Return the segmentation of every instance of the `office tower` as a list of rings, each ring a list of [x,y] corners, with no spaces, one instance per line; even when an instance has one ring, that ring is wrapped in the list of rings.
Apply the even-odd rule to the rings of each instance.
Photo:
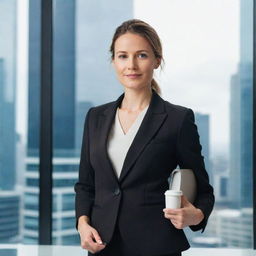
[[[0,194],[0,243],[16,243],[20,241],[19,236],[19,230],[20,220],[19,222],[20,214],[20,194],[14,191],[1,191]]]
[[[241,105],[240,112],[241,134],[241,173],[240,177],[241,183],[241,207],[252,207],[252,139],[252,104],[253,65],[253,0],[241,0],[240,3],[240,60],[239,67],[240,89],[240,99]]]
[[[54,0],[54,16],[53,25],[54,29],[53,38],[53,148],[56,154],[60,150],[73,150],[75,146],[75,66],[75,34],[76,30],[75,25],[75,6],[76,1],[70,1]]]
[[[217,218],[216,223],[217,237],[220,238],[222,247],[245,248],[251,248],[252,240],[253,227],[251,223],[252,216],[253,214],[252,209],[248,208],[244,208],[241,210],[229,209],[221,210],[217,211]]]
[[[41,70],[40,61],[40,33],[41,29],[40,16],[40,0],[29,0],[29,37],[28,48],[29,52],[28,57],[28,110],[28,133],[27,152],[29,156],[38,156],[39,144],[39,131],[40,109],[40,68]]]
[[[41,70],[40,61],[40,33],[41,29],[40,16],[41,0],[29,0],[29,18],[28,59],[28,121],[27,156],[25,162],[26,167],[25,176],[23,211],[23,222],[22,243],[28,243],[37,244],[38,240],[38,207],[39,193],[38,183],[39,172],[38,174],[39,166],[39,140],[40,108],[40,68]]]
[[[13,190],[15,186],[15,160],[15,137],[15,105],[16,77],[16,0],[2,0],[0,3],[0,33],[1,37],[0,44],[0,114],[1,121],[0,126],[0,139],[1,143],[0,152],[0,190]]]
[[[4,60],[0,57],[0,117],[2,121],[0,124],[0,139],[1,143],[0,152],[0,243],[14,243],[19,242],[19,236],[20,200],[20,195],[16,192],[12,191],[15,185],[15,149],[14,140],[15,136],[13,120],[12,103],[7,103],[4,98],[5,92],[4,83],[6,80],[4,69]],[[9,142],[12,145],[8,145]]]
[[[240,107],[241,109],[240,100],[240,83],[239,74],[236,74],[231,77],[230,92],[230,151],[229,149],[230,154],[229,177],[229,188],[228,195],[230,203],[230,208],[239,208],[241,201],[241,182],[240,178],[241,166],[241,138]]]
[[[252,245],[252,233],[250,229],[252,226],[252,213],[248,214],[252,205],[252,122],[252,109],[253,67],[253,0],[240,0],[240,60],[238,68],[238,73],[233,75],[231,80],[230,121],[230,177],[229,196],[232,208],[241,208],[241,210],[237,212],[238,216],[233,221],[230,219],[232,223],[227,227],[228,223],[225,218],[223,224],[223,234],[219,234],[225,237],[227,246],[234,246],[250,248]],[[246,234],[242,234],[237,237],[233,237],[232,234],[234,225],[232,224],[237,221],[237,219],[241,220],[241,216],[246,216],[246,222],[242,223],[243,229]],[[239,229],[235,226],[236,230]],[[233,216],[228,216],[229,218]]]
[[[238,68],[238,73],[233,75],[231,79],[231,85],[230,89],[231,93],[230,108],[230,183],[229,192],[231,207],[237,208],[238,207],[252,207],[252,128],[252,109],[253,59],[253,0],[246,0],[244,1],[240,1],[240,60]]]
[[[209,115],[207,114],[195,113],[195,122],[197,126],[199,135],[200,137],[200,143],[202,147],[202,154],[204,157],[205,166],[209,176],[210,182],[212,185],[213,183],[213,177],[212,170],[210,162],[210,158],[209,139]]]

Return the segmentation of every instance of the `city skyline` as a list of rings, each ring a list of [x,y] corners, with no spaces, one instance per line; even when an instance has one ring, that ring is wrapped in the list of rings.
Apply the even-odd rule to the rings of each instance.
[[[240,209],[251,206],[251,198],[246,196],[251,185],[251,175],[244,176],[248,161],[251,165],[250,149],[247,145],[251,135],[245,133],[251,121],[252,114],[247,111],[250,106],[250,91],[252,87],[250,52],[252,42],[250,25],[252,25],[251,14],[247,15],[251,8],[239,7],[239,1],[226,0],[224,6],[211,2],[195,0],[187,3],[189,10],[184,10],[181,1],[176,0],[168,1],[162,0],[162,8],[168,9],[170,13],[164,12],[161,18],[153,15],[155,2],[148,0],[146,13],[140,1],[131,1],[135,5],[129,5],[132,11],[129,15],[126,7],[126,18],[121,14],[124,7],[122,1],[113,7],[120,16],[118,21],[110,16],[107,24],[105,15],[111,15],[111,8],[104,4],[100,7],[89,1],[77,0],[73,6],[57,5],[58,11],[65,10],[64,13],[55,12],[59,19],[55,20],[55,49],[60,43],[63,47],[54,52],[55,64],[59,69],[54,69],[58,79],[53,82],[59,86],[55,91],[54,106],[54,116],[61,112],[63,103],[68,108],[61,123],[57,118],[54,124],[55,133],[63,129],[58,135],[59,144],[54,144],[54,153],[58,147],[58,154],[53,155],[53,243],[77,243],[77,234],[73,225],[74,219],[73,205],[74,197],[73,185],[77,177],[81,139],[85,114],[90,107],[116,99],[121,92],[122,86],[118,84],[109,63],[107,49],[115,26],[123,20],[133,16],[143,19],[155,28],[163,42],[165,60],[166,64],[163,72],[156,72],[164,98],[172,103],[189,107],[194,111],[207,171],[216,193],[216,207],[203,240],[197,243],[200,234],[190,234],[189,238],[193,245],[223,246],[249,246],[250,239],[240,239],[229,235],[225,228],[232,230],[233,223],[241,216],[241,226],[244,220],[248,225],[253,221],[250,209]],[[29,48],[26,41],[27,32],[35,31],[39,37],[39,24],[25,22],[26,18],[20,18],[25,7],[18,1],[18,13],[17,86],[15,91],[18,103],[16,107],[17,129],[22,138],[16,141],[17,174],[20,180],[15,192],[19,191],[25,206],[25,231],[29,241],[35,242],[37,237],[38,187],[39,177],[38,173],[39,165],[38,154],[31,155],[29,150],[22,155],[23,148],[33,149],[30,143],[25,145],[27,133],[32,139],[37,137],[39,116],[33,107],[39,100],[32,97],[39,94],[39,68],[28,57],[33,51],[38,53],[32,57],[39,62],[39,47],[34,51]],[[28,62],[37,72],[34,77],[28,84]],[[3,68],[5,59],[0,56],[0,88],[4,79]],[[227,23],[220,27],[229,8],[233,8]],[[69,144],[62,144],[66,133],[65,129],[71,134]],[[27,126],[24,122],[30,122],[34,118],[37,129]],[[105,40],[100,41],[102,34],[98,33],[105,25],[107,29],[104,33]],[[61,95],[60,90],[69,86],[69,93]],[[27,97],[28,89],[31,85],[36,90]],[[239,28],[244,34],[240,32],[243,42],[233,38],[239,35]],[[210,237],[216,238],[215,245],[207,242]],[[70,26],[63,30],[62,24],[68,20]],[[101,19],[90,17],[96,10]],[[214,25],[215,15],[220,12],[220,19]],[[31,15],[38,20],[37,13],[31,8]],[[243,228],[244,234],[249,238],[249,230]],[[203,18],[207,18],[207,25],[201,24]],[[224,223],[227,218],[233,218],[229,223]],[[228,47],[231,37],[235,41]],[[65,56],[57,57],[67,52],[69,57]],[[216,232],[222,238],[217,241]],[[236,24],[228,31],[234,20]],[[68,76],[69,65],[73,66]],[[65,122],[72,124],[67,129]],[[199,4],[203,11],[198,13]],[[97,39],[97,47],[92,43]],[[62,69],[67,71],[62,77]],[[109,86],[101,87],[104,82]],[[98,63],[102,61],[101,66],[93,64]],[[216,36],[219,41],[214,43]],[[235,108],[236,112],[228,111]],[[40,2],[32,0],[33,4]],[[211,15],[206,15],[211,9]],[[63,61],[67,66],[61,66]],[[38,142],[33,145],[38,148]],[[8,89],[8,96],[12,90]],[[30,107],[23,107],[29,103]],[[239,10],[241,15],[235,13]],[[25,127],[29,132],[23,131]],[[232,197],[234,191],[238,192]],[[246,0],[249,5],[251,0]],[[191,21],[188,25],[187,18]],[[33,44],[38,42],[31,40]],[[10,127],[14,129],[14,123]],[[240,112],[245,114],[241,117]]]

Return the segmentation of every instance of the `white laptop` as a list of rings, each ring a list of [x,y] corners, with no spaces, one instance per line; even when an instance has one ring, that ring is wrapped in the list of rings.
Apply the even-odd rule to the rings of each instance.
[[[185,195],[186,196],[189,202],[193,203],[195,199],[197,190],[197,188],[195,176],[192,170],[190,169],[176,169],[172,172],[171,176],[170,185],[170,190],[182,190],[184,196]]]

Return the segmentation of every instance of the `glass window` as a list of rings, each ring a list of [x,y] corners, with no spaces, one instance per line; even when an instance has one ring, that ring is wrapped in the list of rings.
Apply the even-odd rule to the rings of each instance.
[[[0,221],[0,243],[19,243],[30,240],[37,244],[37,235],[38,225],[34,223],[33,229],[28,228],[30,223],[26,223],[30,215],[38,215],[38,187],[34,188],[26,178],[27,171],[35,172],[38,176],[38,130],[39,90],[36,94],[35,88],[39,85],[39,76],[37,71],[39,70],[39,38],[38,22],[39,16],[35,16],[38,10],[38,5],[39,1],[30,1],[33,12],[29,12],[28,1],[8,0],[2,0],[0,3],[0,32],[1,36],[0,45],[0,116],[1,120],[0,125]],[[34,20],[29,28],[28,16],[34,16]],[[30,28],[31,33],[27,34]],[[28,234],[30,239],[26,239]]]
[[[124,91],[116,78],[110,62],[109,48],[114,30],[122,22],[131,18],[138,18],[146,21],[154,27],[162,40],[165,63],[164,69],[155,73],[162,90],[162,97],[170,102],[188,107],[194,110],[196,123],[199,133],[206,167],[211,183],[215,188],[216,204],[204,234],[185,229],[191,245],[197,247],[231,247],[248,248],[252,247],[252,121],[253,7],[253,0],[199,1],[170,0],[149,1],[137,0],[131,1],[93,2],[81,0],[54,0],[53,35],[53,209],[53,244],[79,244],[79,237],[75,228],[74,211],[74,184],[77,180],[84,119],[88,108],[114,100]],[[0,34],[4,36],[4,40],[0,40],[0,118],[5,121],[0,123],[0,243],[38,243],[39,148],[40,68],[40,0],[0,0]],[[161,16],[155,14],[157,9]]]

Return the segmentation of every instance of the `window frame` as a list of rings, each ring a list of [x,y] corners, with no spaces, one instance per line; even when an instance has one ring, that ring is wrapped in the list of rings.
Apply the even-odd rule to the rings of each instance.
[[[41,63],[40,106],[40,143],[39,184],[39,245],[51,245],[52,243],[52,191],[52,164],[53,148],[52,137],[53,129],[52,125],[53,111],[53,86],[52,88],[53,80],[53,28],[53,0],[40,0],[41,4]]]

